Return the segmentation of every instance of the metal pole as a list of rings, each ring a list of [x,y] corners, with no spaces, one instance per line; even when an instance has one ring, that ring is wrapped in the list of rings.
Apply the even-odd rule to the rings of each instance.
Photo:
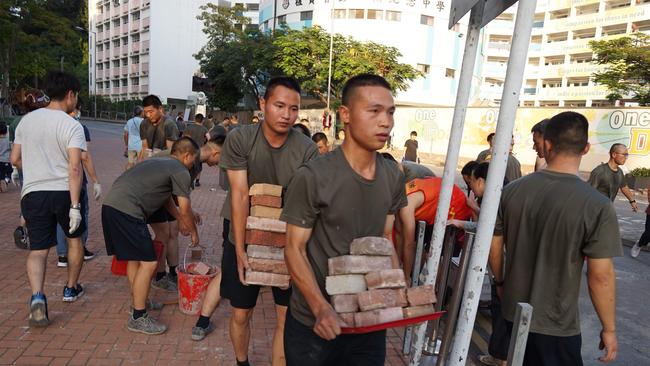
[[[334,4],[335,0],[328,0],[331,2],[330,21],[330,43],[329,54],[328,77],[327,101],[327,113],[329,118],[331,94],[331,78],[332,72],[333,50],[334,28]]]
[[[415,259],[412,273],[411,278],[411,282],[410,286],[414,287],[418,286],[419,282],[419,275],[421,268],[421,262],[424,246],[424,239],[426,224],[424,221],[419,221],[417,227],[417,243]],[[410,352],[413,327],[407,327],[404,332],[403,349],[403,354],[407,355]]]
[[[507,366],[519,366],[523,365],[526,345],[532,316],[533,307],[527,303],[518,303],[516,309],[515,315],[513,322],[514,327],[510,341],[507,362]]]
[[[471,87],[474,68],[477,54],[481,21],[486,0],[480,0],[471,11],[461,70],[459,78],[459,82],[444,171],[430,248],[430,256],[427,262],[425,272],[426,276],[425,284],[435,284],[444,237],[446,223],[450,204],[454,180],[456,172],[465,118]],[[411,354],[410,366],[419,366],[425,337],[427,322],[416,327],[414,349]]]
[[[93,58],[94,66],[93,82],[94,90],[94,118],[97,119],[97,77],[96,73],[97,69],[97,54],[96,50],[97,46],[97,35],[95,31],[92,31],[94,42],[93,46],[94,54]]]
[[[536,0],[520,0],[518,6],[510,54],[503,91],[495,138],[493,154],[488,173],[484,197],[479,218],[475,242],[463,295],[463,302],[455,333],[454,343],[450,357],[450,365],[465,365],[479,301],[479,296],[484,278],[485,269],[489,253],[506,167],[522,82],[535,10]]]

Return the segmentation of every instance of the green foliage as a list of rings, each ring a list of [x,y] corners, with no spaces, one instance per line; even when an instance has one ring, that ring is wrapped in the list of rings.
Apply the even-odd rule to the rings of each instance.
[[[303,90],[325,104],[327,97],[330,34],[318,27],[306,28],[302,30],[295,30],[283,28],[271,33],[260,32],[257,28],[247,29],[250,20],[242,16],[243,7],[239,6],[232,8],[210,4],[203,7],[203,13],[197,18],[204,22],[204,31],[208,38],[208,44],[195,56],[200,62],[202,73],[215,84],[215,91],[208,94],[208,101],[211,106],[230,111],[235,110],[239,101],[248,98],[253,98],[256,104],[266,83],[271,76],[278,75],[294,76],[301,84]],[[374,73],[384,76],[392,86],[394,91],[405,90],[409,82],[422,75],[411,66],[397,62],[401,55],[396,48],[369,42],[361,42],[336,34],[334,38],[331,94],[333,107],[337,105],[340,98],[343,85],[348,78],[359,73]]]
[[[611,93],[606,97],[612,101],[623,99],[628,95],[642,106],[650,105],[650,36],[640,32],[636,32],[631,35],[611,40],[591,41],[590,45],[596,56],[594,62],[605,67],[603,71],[594,73],[594,78],[597,83],[605,85]]]
[[[650,168],[635,168],[629,173],[634,177],[650,177]]]

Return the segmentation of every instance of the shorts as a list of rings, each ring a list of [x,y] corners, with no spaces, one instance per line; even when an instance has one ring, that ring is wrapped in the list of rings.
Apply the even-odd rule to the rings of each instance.
[[[133,164],[137,163],[139,151],[135,150],[128,150],[127,154],[128,162]]]
[[[165,207],[162,207],[156,211],[151,215],[147,218],[146,223],[148,224],[152,224],[170,222],[176,221],[176,218],[175,218],[169,213]]]
[[[284,348],[287,366],[307,365],[314,366],[344,365],[365,366],[384,366],[386,356],[386,330],[362,334],[339,335],[334,340],[328,341],[320,337],[310,328],[301,323],[291,315],[291,308],[286,315],[284,331]]]
[[[12,165],[8,162],[0,162],[0,179],[10,179],[13,171],[13,169]]]
[[[563,337],[547,335],[530,332],[528,336],[524,357],[523,364],[527,366],[582,366],[583,362],[581,354],[581,334]],[[507,321],[508,336],[512,335],[513,326],[513,322]]]
[[[145,221],[131,216],[104,204],[102,207],[102,220],[103,230],[107,254],[116,256],[118,260],[129,261],[157,261],[157,257],[150,234]]]
[[[80,212],[81,214],[81,221],[79,226],[76,231],[70,234],[68,229],[70,225],[69,212],[71,204],[70,195],[69,191],[37,191],[26,194],[21,200],[21,211],[26,223],[28,234],[30,241],[30,250],[39,250],[48,249],[56,244],[56,232],[57,224],[64,228],[64,233],[67,238],[79,238],[86,229],[87,224],[85,218],[85,206],[82,201]],[[83,201],[83,195],[79,198]]]
[[[235,246],[227,240],[224,241],[222,264],[222,278],[220,288],[221,296],[230,300],[231,306],[240,309],[251,309],[255,307],[260,290],[262,286],[256,285],[251,285],[245,286],[240,282],[237,267],[237,260]],[[272,287],[272,291],[275,305],[288,306],[291,295],[291,289],[283,290],[276,287]]]

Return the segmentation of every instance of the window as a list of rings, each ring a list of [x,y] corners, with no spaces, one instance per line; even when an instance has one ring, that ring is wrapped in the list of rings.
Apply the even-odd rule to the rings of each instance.
[[[118,39],[114,40],[113,41],[113,47],[115,48],[119,48],[120,44],[120,40]]]
[[[137,86],[138,84],[139,86],[139,78],[131,78],[131,85]]]
[[[128,43],[128,37],[123,37],[122,40],[121,44],[123,45],[121,46],[126,46]]]
[[[450,78],[454,78],[455,76],[455,70],[450,68],[446,68],[445,75],[445,77]]]
[[[122,61],[122,66],[127,66],[128,64],[128,58],[123,58]]]
[[[352,19],[364,19],[364,9],[349,9],[349,18]]]
[[[386,20],[389,21],[397,21],[397,22],[401,21],[401,12],[397,11],[388,11],[387,9],[386,14]]]
[[[131,41],[134,42],[139,42],[140,40],[140,35],[138,34],[136,34],[131,36]]]
[[[312,20],[313,15],[313,11],[304,11],[300,13],[300,19],[301,21],[305,21]]]
[[[113,88],[118,88],[119,86],[119,80],[115,80],[111,82],[113,83],[112,84]]]
[[[113,60],[113,65],[111,65],[115,68],[118,68],[120,65],[120,61],[118,60]]]
[[[369,9],[367,11],[367,19],[383,20],[383,10]]]
[[[430,73],[430,65],[426,64],[417,64],[416,69],[425,75]]]
[[[277,18],[278,19],[278,23],[281,24],[286,24],[286,15],[282,15]]]
[[[347,10],[345,9],[335,9],[334,12],[334,18],[337,19],[345,19],[346,17]]]
[[[121,81],[121,85],[124,87],[128,86],[128,79],[122,79]]]
[[[434,17],[425,15],[421,15],[420,22],[420,24],[429,26],[433,26],[434,24]]]
[[[128,22],[128,16],[123,16],[122,19],[122,24],[127,24]]]
[[[259,4],[253,3],[248,3],[250,4],[246,4],[246,7],[247,11],[259,11]]]
[[[138,56],[132,56],[131,59],[131,64],[139,64],[140,57]]]
[[[137,12],[132,13],[132,20],[139,20],[140,18],[140,13],[139,11]]]

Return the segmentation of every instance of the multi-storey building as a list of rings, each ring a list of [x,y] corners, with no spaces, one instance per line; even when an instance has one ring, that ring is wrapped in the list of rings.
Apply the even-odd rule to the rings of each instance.
[[[607,40],[627,35],[633,32],[650,32],[650,0],[540,0],[537,6],[529,49],[520,102],[521,106],[562,107],[595,107],[612,105],[606,98],[609,93],[605,87],[594,82],[591,74],[603,67],[592,63],[593,53],[588,43],[593,40]],[[484,105],[499,104],[508,60],[516,10],[516,5],[502,14],[487,26],[484,33],[483,76],[480,98]]]
[[[315,26],[363,41],[371,41],[381,44],[396,47],[402,55],[399,62],[408,63],[422,72],[424,76],[412,82],[407,90],[398,93],[395,100],[402,105],[427,106],[453,105],[455,99],[467,24],[465,19],[451,30],[447,29],[451,0],[335,0],[333,4],[328,0],[260,0],[259,22],[261,30],[270,30],[283,24],[294,29]],[[481,78],[476,71],[474,82],[476,92]]]

